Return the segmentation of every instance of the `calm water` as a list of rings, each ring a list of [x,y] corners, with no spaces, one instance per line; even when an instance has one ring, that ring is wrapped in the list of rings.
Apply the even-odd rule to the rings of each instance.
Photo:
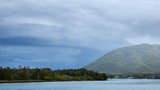
[[[0,90],[160,90],[160,80],[152,80],[140,79],[142,80],[134,79],[113,79],[115,80],[101,81],[81,81],[73,82],[50,82],[28,83],[18,83],[4,84],[0,84]]]

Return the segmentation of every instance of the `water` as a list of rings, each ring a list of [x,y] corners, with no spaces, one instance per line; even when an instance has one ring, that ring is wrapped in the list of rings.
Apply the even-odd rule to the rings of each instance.
[[[0,90],[160,90],[160,80],[152,79],[153,80],[149,79],[111,79],[113,80],[103,81],[81,81],[65,82],[46,82],[30,83],[10,83],[0,84]]]

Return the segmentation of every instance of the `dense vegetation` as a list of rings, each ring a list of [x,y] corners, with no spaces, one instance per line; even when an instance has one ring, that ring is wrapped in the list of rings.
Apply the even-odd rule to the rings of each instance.
[[[18,80],[32,81],[30,80],[49,81],[68,81],[73,80],[77,81],[82,80],[106,80],[107,78],[106,74],[102,73],[100,73],[102,74],[91,71],[89,71],[85,69],[72,69],[56,70],[52,70],[49,68],[32,68],[32,69],[28,67],[11,68],[7,67],[6,68],[0,67],[0,78],[1,82],[3,80],[11,81]]]

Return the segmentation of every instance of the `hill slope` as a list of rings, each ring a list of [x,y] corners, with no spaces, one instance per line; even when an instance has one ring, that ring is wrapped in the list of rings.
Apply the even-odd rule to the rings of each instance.
[[[133,46],[125,47],[118,49],[112,51],[106,54],[97,60],[84,67],[85,68],[89,70],[93,70],[94,71],[106,73],[113,74],[120,74],[137,73],[155,73],[160,72],[160,45],[156,45],[140,44],[142,45],[137,45]]]

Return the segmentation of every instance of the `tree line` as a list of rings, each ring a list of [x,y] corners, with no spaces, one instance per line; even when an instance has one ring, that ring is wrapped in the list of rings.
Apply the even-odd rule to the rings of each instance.
[[[73,69],[53,70],[49,68],[30,68],[25,66],[23,67],[16,68],[4,67],[0,67],[0,80],[6,80],[10,81],[15,80],[33,80],[50,81],[68,81],[75,80],[73,81],[86,80],[107,80],[107,77],[105,73],[99,73],[87,70],[82,68],[80,69]]]

